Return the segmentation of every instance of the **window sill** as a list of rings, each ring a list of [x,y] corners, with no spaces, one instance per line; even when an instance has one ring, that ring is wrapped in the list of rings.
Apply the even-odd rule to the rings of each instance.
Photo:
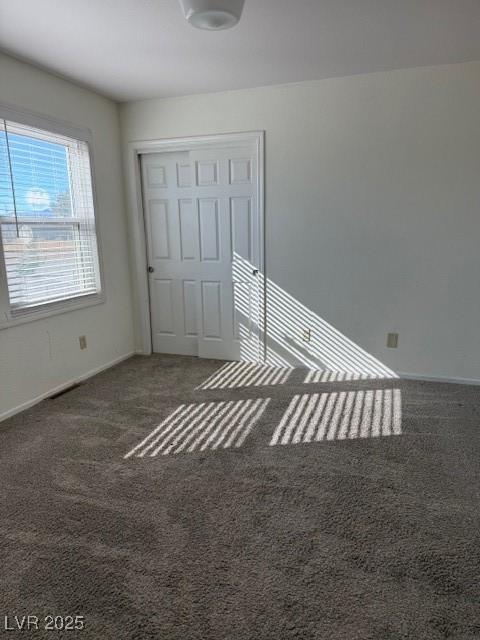
[[[0,319],[0,330],[44,319],[97,305],[105,302],[105,293],[100,293],[71,299],[65,301],[50,303],[43,305],[39,305],[35,310],[18,312],[17,315],[9,313],[7,318],[7,313],[3,313],[3,319]]]

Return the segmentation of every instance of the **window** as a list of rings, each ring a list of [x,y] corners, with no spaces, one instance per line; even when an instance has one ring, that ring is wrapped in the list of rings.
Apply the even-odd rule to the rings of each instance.
[[[0,119],[0,228],[3,263],[2,270],[6,279],[9,319],[41,312],[61,310],[74,302],[89,301],[101,295],[101,285],[92,186],[89,147],[87,142],[5,119]]]

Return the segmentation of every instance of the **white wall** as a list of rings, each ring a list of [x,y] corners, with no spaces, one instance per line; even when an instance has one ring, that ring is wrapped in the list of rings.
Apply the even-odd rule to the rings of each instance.
[[[0,101],[77,125],[90,128],[93,135],[93,152],[98,208],[97,215],[103,250],[106,302],[96,306],[9,328],[0,330],[0,418],[71,380],[75,380],[132,352],[133,338],[127,239],[119,135],[118,109],[114,103],[89,91],[6,56],[0,55]],[[88,347],[84,352],[79,350],[78,335],[87,335]]]
[[[395,371],[431,376],[480,379],[480,119],[480,62],[364,75],[290,85],[124,104],[120,109],[124,141],[262,129],[266,130],[266,241],[267,275],[280,287]],[[398,350],[386,349],[386,332],[400,332]]]

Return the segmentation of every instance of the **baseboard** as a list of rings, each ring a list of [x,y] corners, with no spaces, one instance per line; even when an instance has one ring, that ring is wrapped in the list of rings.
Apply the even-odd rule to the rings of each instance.
[[[48,391],[5,412],[0,414],[0,422],[21,412],[35,405],[56,393],[58,393],[71,386],[80,382],[82,382],[93,376],[118,364],[136,354],[132,351],[89,371],[77,378],[72,379],[55,387],[48,390]]]
[[[398,376],[401,378],[414,380],[434,382],[447,383],[457,384],[472,385],[480,385],[480,379],[462,378],[453,378],[441,376],[428,376],[417,374],[406,373],[402,372],[398,372]]]

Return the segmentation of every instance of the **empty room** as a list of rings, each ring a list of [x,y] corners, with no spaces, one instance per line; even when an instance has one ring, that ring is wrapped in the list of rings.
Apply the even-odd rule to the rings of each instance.
[[[471,0],[0,0],[0,637],[125,640],[475,640],[480,629],[480,2]]]

